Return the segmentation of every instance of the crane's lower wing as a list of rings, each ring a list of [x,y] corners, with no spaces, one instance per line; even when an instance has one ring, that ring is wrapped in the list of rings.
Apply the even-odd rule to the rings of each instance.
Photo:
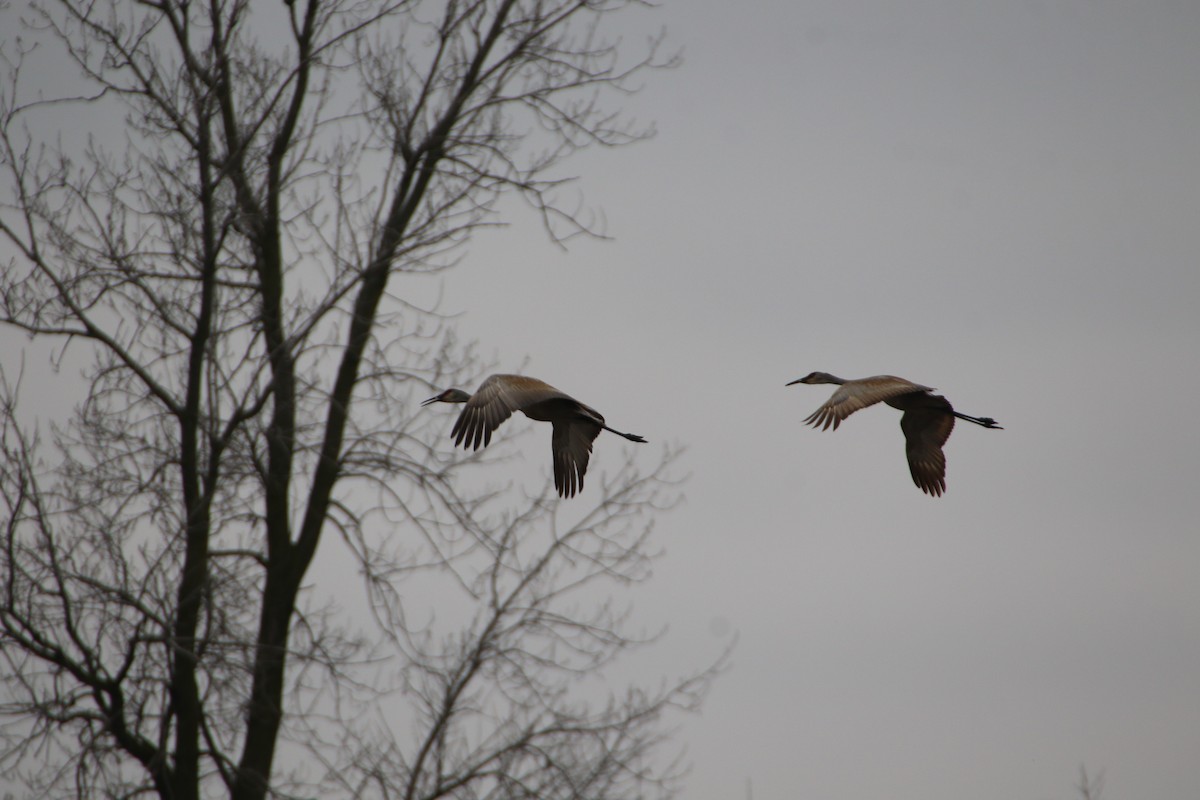
[[[915,484],[930,496],[941,496],[946,489],[945,479],[946,463],[943,448],[955,425],[950,403],[943,397],[935,395],[924,395],[921,404],[907,408],[901,418],[901,427],[906,439],[906,452],[911,474]]]
[[[582,490],[594,439],[599,435],[601,426],[589,418],[575,418],[567,421],[553,421],[552,448],[555,485],[559,495],[565,498],[573,497],[577,492]]]

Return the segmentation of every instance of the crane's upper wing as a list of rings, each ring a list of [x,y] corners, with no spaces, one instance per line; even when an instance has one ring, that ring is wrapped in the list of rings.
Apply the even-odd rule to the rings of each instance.
[[[924,395],[906,409],[901,418],[901,427],[906,439],[906,453],[914,483],[926,493],[935,496],[940,496],[946,489],[945,479],[946,463],[942,448],[953,430],[955,419],[952,414],[952,406],[944,397],[936,395]]]
[[[856,411],[882,401],[909,393],[931,391],[931,387],[916,384],[901,378],[884,375],[849,381],[839,387],[828,400],[804,421],[825,431],[832,425],[834,431],[845,418]]]
[[[525,410],[552,399],[569,397],[541,380],[516,375],[498,374],[487,377],[465,406],[450,432],[456,444],[475,449],[489,444],[493,431],[516,411]]]
[[[555,486],[560,496],[570,498],[583,488],[585,474],[588,466],[594,440],[602,430],[600,424],[586,416],[576,416],[572,418],[560,418],[553,421],[552,449]]]

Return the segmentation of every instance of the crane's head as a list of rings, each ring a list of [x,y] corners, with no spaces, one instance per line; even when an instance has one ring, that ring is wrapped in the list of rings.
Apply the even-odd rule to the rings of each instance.
[[[821,372],[813,372],[804,377],[790,382],[789,381],[788,386],[800,383],[807,384],[841,384],[843,381],[827,373]]]
[[[426,406],[436,402],[453,403],[465,403],[470,400],[471,395],[459,389],[447,389],[441,393],[421,403],[422,406]]]

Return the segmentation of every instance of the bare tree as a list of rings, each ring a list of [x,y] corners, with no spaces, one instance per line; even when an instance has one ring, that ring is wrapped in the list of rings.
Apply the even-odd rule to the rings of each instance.
[[[1076,787],[1082,800],[1100,800],[1103,791],[1104,781],[1104,772],[1102,770],[1089,777],[1085,764],[1080,764],[1080,779]]]
[[[20,376],[6,374],[0,394],[0,657],[3,661],[0,766],[36,795],[260,798],[306,794],[353,797],[630,797],[669,791],[678,772],[655,754],[666,710],[698,703],[713,671],[621,695],[592,686],[619,655],[640,642],[607,598],[613,586],[648,576],[650,520],[678,495],[666,478],[672,452],[647,472],[629,462],[602,485],[593,509],[566,523],[549,494],[522,501],[467,479],[479,457],[456,460],[434,442],[446,420],[415,414],[414,396],[479,375],[481,366],[436,313],[425,275],[453,264],[454,251],[509,192],[528,200],[555,241],[590,232],[584,219],[559,204],[562,160],[580,147],[625,145],[645,136],[603,105],[645,71],[665,64],[655,38],[631,61],[603,33],[609,18],[643,5],[637,0],[289,0],[276,4],[243,0],[59,1],[32,7],[26,39],[7,39],[0,93],[0,230],[7,249],[0,299],[2,321],[90,363],[82,403],[46,437],[20,413]],[[347,587],[323,587],[313,559],[321,551],[358,566],[374,623],[357,626],[341,609]],[[43,97],[29,78],[30,67],[52,47],[84,74],[85,87],[73,97]],[[87,136],[89,128],[120,125],[120,143]]]

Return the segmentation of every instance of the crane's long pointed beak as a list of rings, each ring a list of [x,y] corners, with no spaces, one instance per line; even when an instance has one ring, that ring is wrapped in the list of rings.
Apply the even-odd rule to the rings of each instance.
[[[796,379],[784,385],[789,386],[794,385],[802,382],[804,380],[802,379]]]
[[[438,395],[430,398],[422,402],[421,405],[422,407],[427,406],[440,400],[441,396],[442,395]]]

